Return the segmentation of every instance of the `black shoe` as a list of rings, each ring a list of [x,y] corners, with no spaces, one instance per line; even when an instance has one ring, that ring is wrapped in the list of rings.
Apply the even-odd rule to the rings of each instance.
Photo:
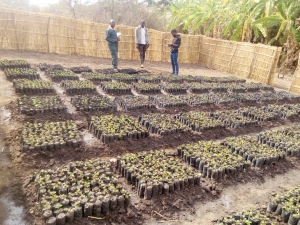
[[[176,72],[172,72],[168,74],[173,75],[176,74],[174,73]]]

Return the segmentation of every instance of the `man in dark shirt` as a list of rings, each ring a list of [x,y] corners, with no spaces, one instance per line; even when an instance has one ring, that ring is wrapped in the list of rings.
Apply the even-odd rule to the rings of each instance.
[[[179,72],[178,57],[178,50],[181,44],[181,38],[179,34],[177,34],[177,30],[175,29],[174,28],[171,32],[172,36],[173,36],[173,40],[171,44],[168,44],[168,45],[170,48],[170,55],[172,67],[173,70],[171,74],[178,76]]]
[[[112,66],[115,72],[118,72],[118,43],[120,40],[115,29],[115,22],[114,20],[110,20],[110,24],[107,30],[106,31],[106,36],[105,40],[108,42],[108,46],[111,53],[112,59]]]

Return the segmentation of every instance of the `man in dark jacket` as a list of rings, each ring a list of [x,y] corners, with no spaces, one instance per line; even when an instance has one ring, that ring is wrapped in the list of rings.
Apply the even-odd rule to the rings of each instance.
[[[112,65],[115,72],[119,71],[118,70],[118,43],[120,40],[115,29],[115,22],[114,20],[110,20],[110,24],[107,30],[106,31],[106,36],[105,40],[108,42],[108,46],[111,53],[112,59]]]
[[[145,26],[145,21],[143,20],[141,20],[140,26],[137,27],[135,33],[135,41],[137,49],[139,50],[141,63],[141,68],[145,67],[144,66],[145,56],[146,51],[149,46],[150,43],[149,38],[148,31],[146,27]]]
[[[181,38],[179,34],[177,34],[177,30],[175,29],[174,28],[171,32],[172,36],[173,36],[173,40],[171,44],[168,44],[168,45],[170,48],[170,55],[172,67],[173,70],[171,74],[178,76],[179,72],[178,57],[178,50],[181,44]]]

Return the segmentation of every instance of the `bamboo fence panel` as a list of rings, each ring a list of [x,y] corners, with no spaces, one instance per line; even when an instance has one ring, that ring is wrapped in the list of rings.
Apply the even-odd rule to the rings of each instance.
[[[294,93],[296,94],[300,94],[300,55],[299,53],[298,65],[294,73],[291,85],[289,91]]]
[[[250,73],[248,78],[251,79],[262,82],[263,83],[269,83],[270,80],[274,80],[270,78],[275,74],[273,73],[272,75],[272,70],[274,62],[276,58],[277,53],[277,49],[271,48],[268,46],[261,45],[257,45],[255,51],[255,55],[252,67],[253,67],[251,73]]]
[[[72,55],[76,54],[76,27],[75,20],[70,18],[58,17],[51,17],[49,27],[49,51],[50,53],[54,53]]]
[[[75,37],[76,49],[75,53],[79,55],[88,56],[96,56],[96,48],[97,34],[95,29],[95,25],[94,23],[82,21],[82,23],[76,23]]]
[[[0,15],[0,38],[1,48],[6,49],[18,49],[18,41],[16,37],[15,20],[14,16],[16,15],[13,12],[2,9]]]
[[[96,47],[96,56],[102,58],[110,58],[111,56],[109,49],[108,50],[108,45],[105,39],[106,35],[106,30],[108,27],[108,25],[104,24],[96,24],[96,32],[97,36]]]
[[[52,15],[34,13],[15,10],[0,7],[0,49],[30,50],[70,55],[74,55],[91,56],[105,58],[111,58],[107,43],[105,39],[105,34],[109,24],[100,24]],[[187,35],[181,34],[182,42],[179,51],[179,62],[199,64],[211,68],[231,73],[239,76],[256,80],[265,83],[272,83],[274,78],[281,48],[254,44],[216,39],[200,35]],[[172,42],[172,36],[170,32],[162,32],[149,29],[150,42],[150,46],[146,54],[146,60],[161,62],[170,62],[170,48],[166,45]],[[126,26],[117,25],[116,30],[121,33],[121,40],[119,43],[119,59],[139,60],[139,54],[135,44],[135,28]]]

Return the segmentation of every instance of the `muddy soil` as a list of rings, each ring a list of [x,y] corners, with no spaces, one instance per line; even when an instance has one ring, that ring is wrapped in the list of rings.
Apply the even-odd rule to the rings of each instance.
[[[165,136],[153,135],[149,138],[138,140],[130,140],[122,142],[116,142],[105,145],[101,143],[87,131],[87,118],[94,113],[76,112],[70,101],[70,97],[65,95],[64,91],[58,84],[54,85],[56,90],[68,108],[68,113],[62,114],[48,114],[31,116],[19,115],[16,101],[17,96],[13,90],[12,83],[6,80],[4,74],[0,71],[0,136],[4,139],[0,141],[0,221],[7,225],[18,224],[43,224],[38,206],[35,202],[36,197],[34,184],[29,181],[33,172],[43,168],[52,168],[60,166],[70,161],[81,160],[92,157],[104,157],[109,160],[123,153],[160,149],[165,149],[174,154],[178,145],[199,140],[215,140],[234,135],[250,134],[268,129],[274,129],[300,121],[296,119],[292,121],[284,120],[262,123],[256,126],[209,131],[201,134],[194,132],[187,134],[180,134]],[[279,191],[284,188],[298,184],[300,179],[299,171],[300,163],[291,157],[287,161],[259,170],[251,169],[249,173],[244,173],[214,181],[202,177],[202,187],[177,192],[169,196],[164,196],[148,201],[137,199],[134,187],[126,186],[132,191],[132,205],[126,214],[114,215],[103,220],[84,219],[73,223],[78,224],[156,224],[161,221],[174,220],[164,224],[208,224],[233,210],[247,209],[256,205],[264,205],[272,191]],[[78,125],[86,144],[76,149],[65,148],[58,151],[40,152],[22,152],[20,148],[20,138],[21,124],[25,121],[60,121],[73,118]],[[110,68],[110,60],[89,57],[71,56],[64,56],[53,54],[47,54],[25,51],[20,52],[16,51],[0,50],[1,58],[10,59],[25,59],[36,66],[40,63],[60,64],[66,67],[81,66],[87,66],[93,69]],[[220,109],[233,109],[246,105],[240,104],[223,105],[208,107],[191,107],[164,109],[156,109],[152,112],[169,113],[176,113],[193,110],[212,111]],[[181,65],[182,74],[214,76],[222,76],[231,75],[218,71],[212,70],[196,65]],[[146,62],[146,69],[154,74],[166,74],[171,66],[167,63]],[[275,79],[275,86],[284,89],[288,89],[291,78],[287,76],[283,79]],[[121,61],[120,68],[129,68],[138,69],[139,63],[135,61]],[[142,111],[120,111],[113,113],[117,115],[125,113],[136,117],[147,110]],[[42,79],[48,79],[45,75],[41,72]],[[96,113],[101,116],[106,113]],[[16,218],[13,222],[10,218]]]

